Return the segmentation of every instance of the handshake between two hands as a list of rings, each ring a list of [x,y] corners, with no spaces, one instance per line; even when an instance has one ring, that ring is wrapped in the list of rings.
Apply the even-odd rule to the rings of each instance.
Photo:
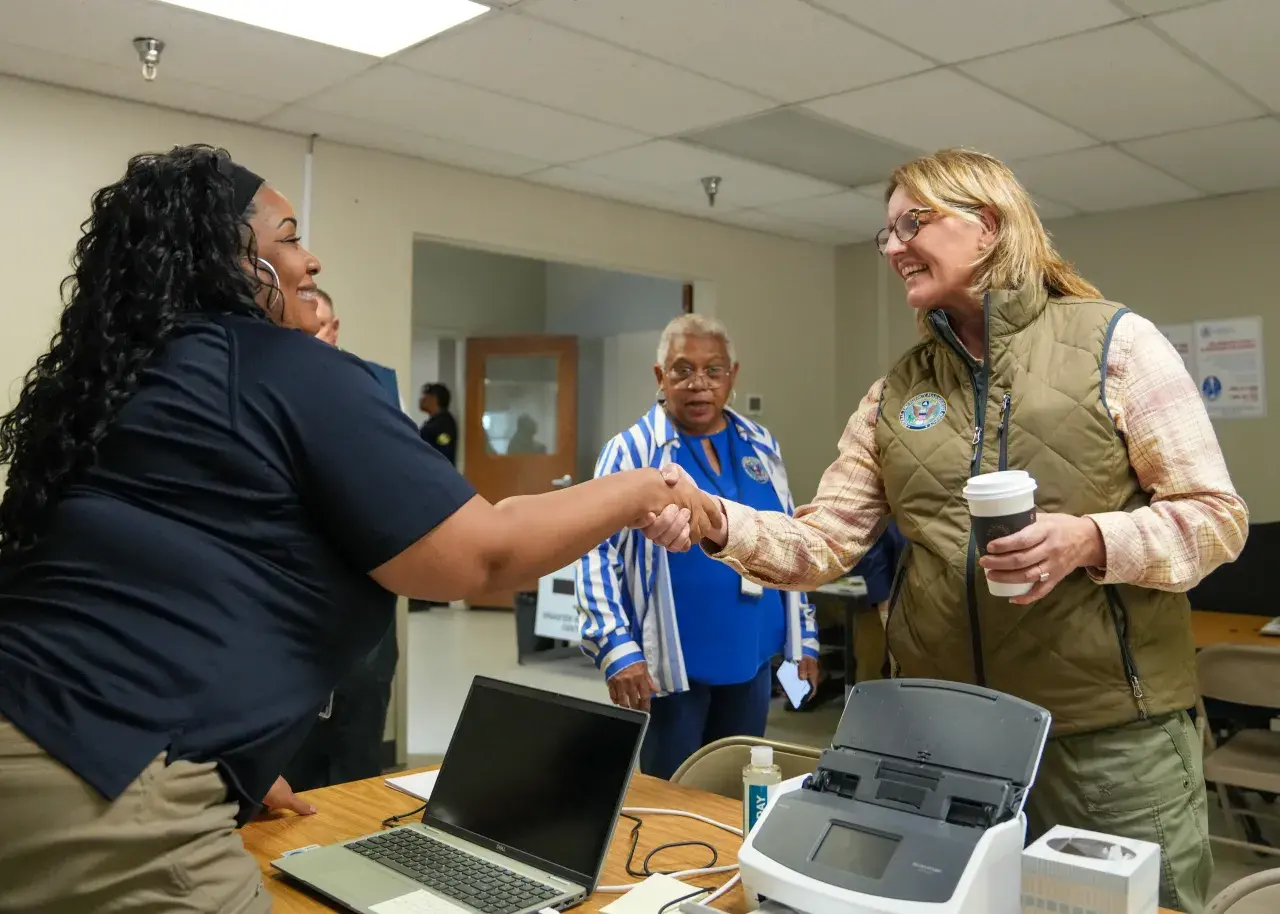
[[[670,551],[684,552],[696,544],[706,541],[718,548],[723,547],[727,539],[727,521],[720,501],[702,491],[688,474],[678,464],[668,464],[661,472],[666,488],[658,502],[666,505],[659,511],[651,511],[632,526],[642,531],[647,538]]]

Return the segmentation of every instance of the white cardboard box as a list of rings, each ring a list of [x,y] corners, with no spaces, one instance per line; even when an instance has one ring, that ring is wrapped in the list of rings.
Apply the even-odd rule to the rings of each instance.
[[[1158,910],[1160,847],[1156,844],[1057,825],[1023,852],[1022,914],[1155,914]]]

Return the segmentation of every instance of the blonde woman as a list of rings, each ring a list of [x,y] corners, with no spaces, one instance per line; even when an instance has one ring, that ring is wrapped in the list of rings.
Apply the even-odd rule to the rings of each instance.
[[[811,588],[840,575],[870,547],[890,512],[911,544],[888,614],[887,639],[897,675],[978,683],[1034,701],[1052,711],[1055,726],[1028,804],[1033,837],[1057,822],[1155,842],[1162,846],[1161,905],[1190,913],[1203,910],[1212,869],[1200,748],[1187,713],[1195,701],[1194,652],[1186,590],[1239,553],[1247,532],[1247,510],[1232,485],[1211,424],[1179,356],[1150,322],[1104,298],[1055,251],[1026,192],[1003,163],[975,151],[947,150],[909,162],[893,172],[886,197],[887,221],[877,241],[918,316],[924,336],[870,391],[850,421],[814,501],[791,516],[757,511],[721,498],[725,523],[704,546],[731,567],[765,586]],[[990,554],[979,560],[961,491],[969,476],[1006,468],[1027,470],[1037,479],[1038,518],[1028,529],[991,544]],[[1010,601],[990,596],[982,572],[995,581],[1033,583],[1030,593]],[[671,511],[649,533],[665,543]]]

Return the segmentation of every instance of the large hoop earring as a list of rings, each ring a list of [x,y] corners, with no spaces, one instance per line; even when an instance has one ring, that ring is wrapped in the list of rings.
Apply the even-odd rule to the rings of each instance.
[[[280,287],[280,282],[278,274],[276,270],[268,261],[261,257],[255,257],[257,263],[271,275],[272,279],[271,291],[283,301],[283,294]],[[272,305],[272,294],[269,293],[266,305],[268,311]]]
[[[665,405],[666,401],[665,393],[662,388],[658,388],[656,392],[655,398],[655,402],[660,405]]]
[[[728,403],[728,405],[732,407],[736,403],[737,393],[736,387],[731,393]]]

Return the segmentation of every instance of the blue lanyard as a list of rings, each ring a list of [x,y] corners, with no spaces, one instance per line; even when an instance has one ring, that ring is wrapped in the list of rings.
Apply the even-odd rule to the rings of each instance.
[[[730,499],[720,484],[720,475],[715,474],[705,459],[701,441],[690,442],[683,433],[678,431],[679,436],[683,444],[689,451],[694,460],[722,498]],[[722,474],[727,470],[733,474],[738,486],[738,495],[741,499],[743,484],[739,475],[734,442],[736,431],[731,424],[727,427],[727,433],[728,466],[722,466]]]

